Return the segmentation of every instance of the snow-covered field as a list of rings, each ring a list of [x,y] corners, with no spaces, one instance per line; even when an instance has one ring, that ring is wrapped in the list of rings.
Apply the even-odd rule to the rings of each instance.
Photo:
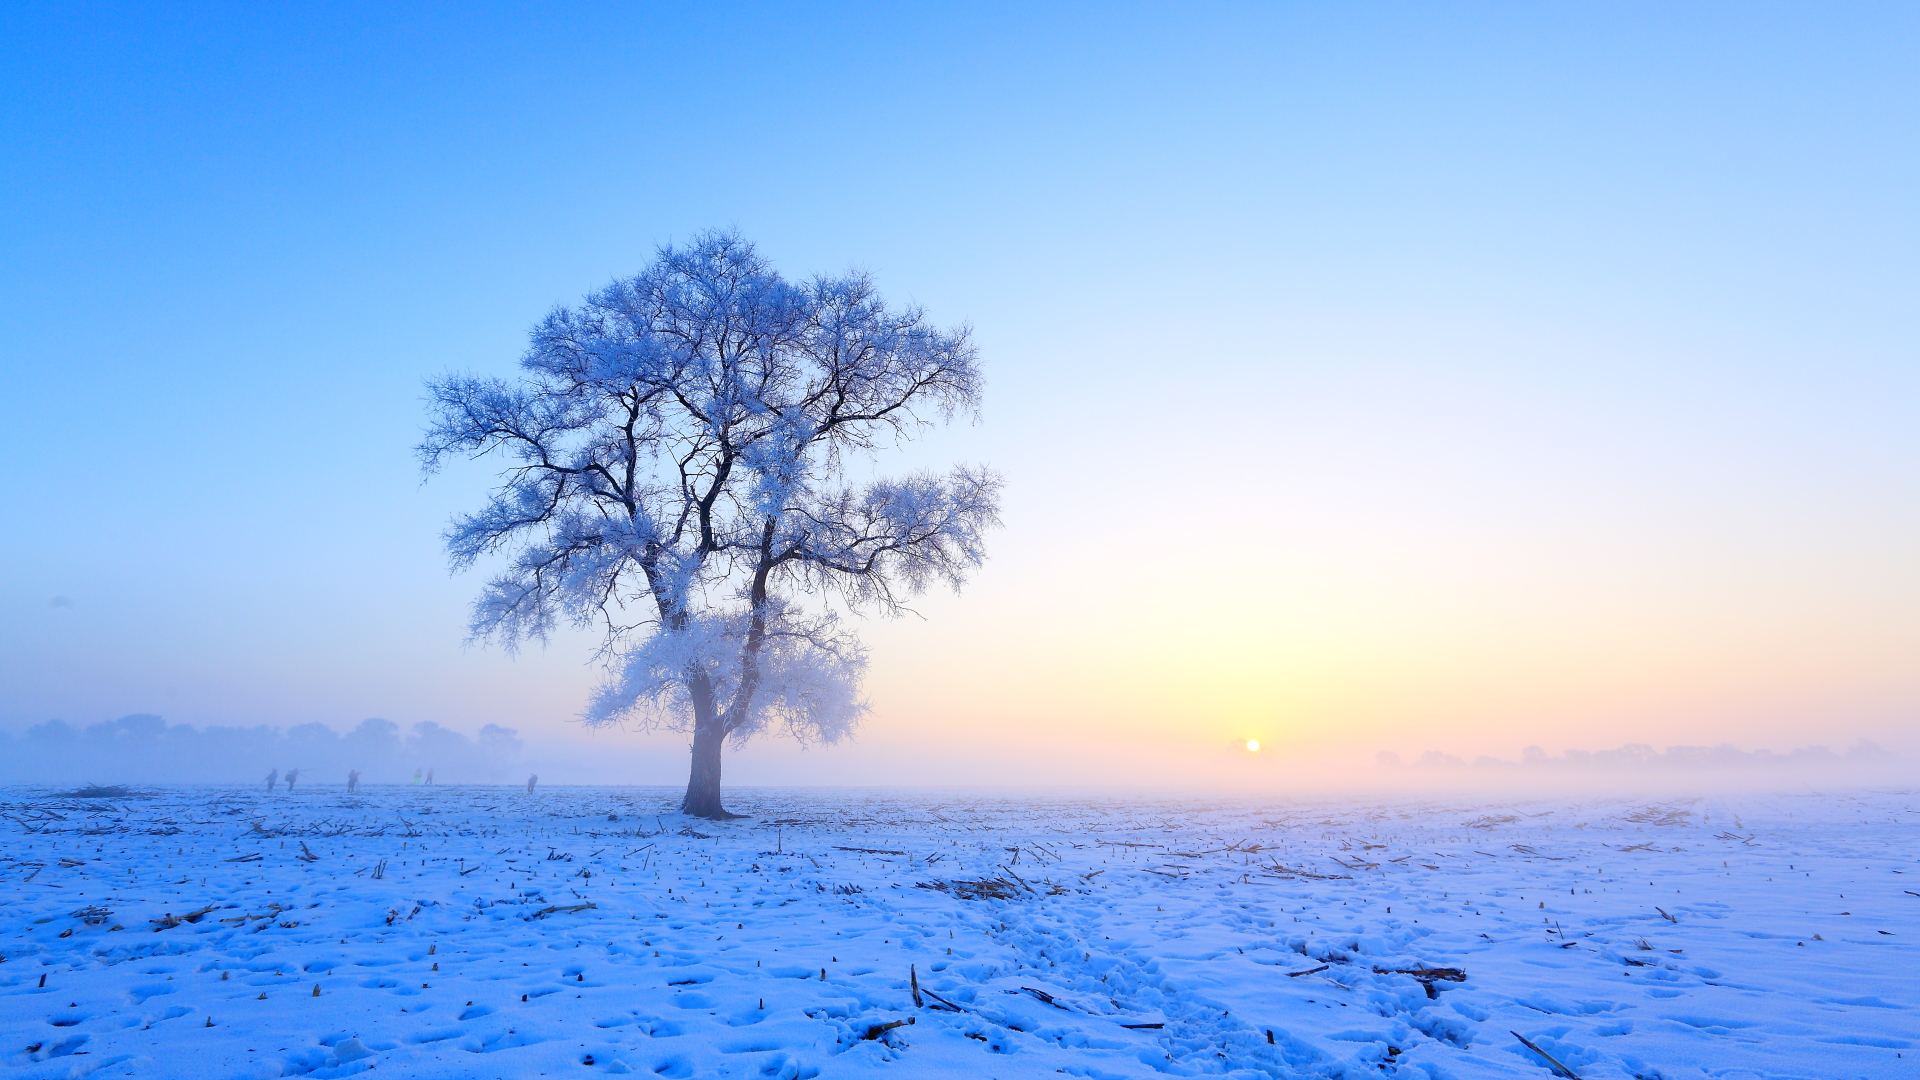
[[[1555,1069],[1516,1032],[1581,1077],[1920,1077],[1920,872],[1912,855],[1920,802],[1907,792],[1674,801],[1236,801],[739,789],[729,799],[748,819],[720,826],[676,817],[663,789],[372,788],[302,788],[295,793],[188,787],[96,802],[18,788],[1,790],[0,1077],[538,1076],[807,1077],[1271,1076],[1546,1077]]]

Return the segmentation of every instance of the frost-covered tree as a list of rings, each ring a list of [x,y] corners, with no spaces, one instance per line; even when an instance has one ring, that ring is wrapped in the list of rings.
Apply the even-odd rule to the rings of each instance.
[[[509,463],[486,508],[455,520],[444,537],[456,569],[496,552],[507,560],[474,605],[471,632],[511,649],[564,623],[598,629],[610,675],[583,713],[588,724],[634,723],[691,732],[692,763],[683,812],[721,818],[721,747],[772,728],[807,742],[834,742],[848,734],[867,710],[859,692],[867,655],[840,612],[900,613],[906,599],[935,583],[959,587],[983,558],[983,532],[997,523],[999,478],[981,467],[855,482],[847,468],[929,426],[977,410],[981,379],[968,330],[931,327],[920,309],[889,309],[862,273],[789,283],[736,234],[709,232],[683,248],[662,248],[649,268],[549,315],[535,327],[517,381],[455,375],[429,384],[434,418],[418,454],[429,474],[450,456],[501,455]]]

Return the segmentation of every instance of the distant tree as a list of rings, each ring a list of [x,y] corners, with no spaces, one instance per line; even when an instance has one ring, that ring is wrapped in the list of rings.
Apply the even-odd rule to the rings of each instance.
[[[444,537],[456,569],[496,552],[508,560],[474,605],[471,633],[512,648],[529,639],[544,641],[560,622],[599,628],[610,675],[583,713],[590,725],[626,722],[690,731],[692,760],[683,812],[721,818],[721,747],[775,727],[805,742],[833,742],[848,734],[867,710],[858,693],[867,654],[836,612],[900,613],[907,598],[938,582],[958,588],[984,558],[983,533],[997,523],[1000,478],[982,467],[855,482],[847,466],[936,422],[977,411],[981,380],[968,330],[932,328],[919,309],[889,309],[862,273],[788,283],[739,236],[716,231],[683,248],[662,248],[648,269],[554,312],[534,328],[518,381],[455,375],[429,384],[434,418],[418,453],[428,474],[453,455],[501,454],[511,462],[486,508],[454,521]]]

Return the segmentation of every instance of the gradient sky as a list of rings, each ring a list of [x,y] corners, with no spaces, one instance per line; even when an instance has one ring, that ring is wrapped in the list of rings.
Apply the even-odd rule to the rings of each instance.
[[[1866,738],[1920,753],[1920,311],[1920,9],[1900,4],[837,4],[506,7],[471,5],[10,5],[0,45],[0,506],[0,728],[152,711],[189,724],[503,723],[550,747],[585,747],[646,783],[684,779],[677,739],[578,732],[573,720],[597,674],[577,639],[516,659],[462,644],[477,575],[449,578],[437,534],[451,512],[476,505],[488,473],[455,469],[423,486],[414,461],[424,378],[454,368],[509,372],[533,320],[704,227],[737,226],[790,276],[862,266],[891,297],[975,326],[989,375],[986,421],[929,439],[900,463],[984,460],[1009,476],[1006,528],[967,594],[927,598],[923,620],[871,623],[873,719],[855,747],[803,753],[772,744],[729,758],[732,780],[893,782],[1277,778],[1284,763],[1370,761],[1374,751],[1484,753],[1723,742],[1777,749]]]

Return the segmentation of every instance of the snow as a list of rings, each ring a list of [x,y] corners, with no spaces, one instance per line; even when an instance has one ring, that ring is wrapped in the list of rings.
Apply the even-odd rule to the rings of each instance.
[[[0,790],[10,831],[0,842],[0,1077],[528,1077],[633,1073],[674,1077],[1140,1077],[1160,1075],[1481,1078],[1554,1075],[1524,1038],[1581,1077],[1920,1077],[1920,988],[1911,977],[1920,900],[1911,794],[1883,792],[1678,800],[1229,800],[772,789],[730,791],[745,819],[721,825],[674,816],[665,789],[428,787],[302,788],[296,793],[186,787],[93,801],[22,788]]]

